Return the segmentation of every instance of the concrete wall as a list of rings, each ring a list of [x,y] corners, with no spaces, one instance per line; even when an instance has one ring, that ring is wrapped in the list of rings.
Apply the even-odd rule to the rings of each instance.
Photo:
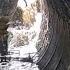
[[[70,24],[69,26],[70,22],[69,20],[70,18],[69,13],[70,15],[69,10],[69,8],[70,4],[69,6],[70,1],[61,0],[55,1],[57,0],[45,0],[45,3],[43,3],[48,5],[45,7],[48,7],[49,15],[49,21],[48,25],[49,27],[48,32],[47,36],[48,34],[48,41],[51,42],[47,45],[46,46],[48,46],[47,50],[44,50],[45,54],[44,52],[43,55],[41,50],[41,57],[40,55],[41,58],[39,62],[37,63],[41,66],[39,66],[41,70],[67,70],[70,66],[70,50],[69,52],[70,48]],[[42,33],[41,37],[44,38],[45,37],[46,39],[45,35],[43,36],[42,37],[43,33]],[[47,24],[46,22],[45,24]],[[40,44],[42,44],[41,42]],[[42,45],[44,46],[46,45]]]

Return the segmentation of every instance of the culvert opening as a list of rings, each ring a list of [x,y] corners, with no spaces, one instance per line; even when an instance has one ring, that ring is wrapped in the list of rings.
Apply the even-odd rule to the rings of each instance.
[[[48,12],[46,15],[45,11],[47,11],[47,10],[44,5],[44,2],[41,0],[32,0],[34,1],[28,0],[19,0],[17,4],[17,9],[13,17],[9,23],[8,22],[9,26],[7,30],[10,34],[9,37],[8,41],[9,45],[8,43],[9,47],[7,48],[10,50],[11,49],[12,51],[12,48],[19,48],[25,46],[29,46],[27,45],[34,46],[34,48],[37,44],[37,43],[41,42],[39,43],[43,42],[41,40],[45,41],[44,40],[44,38],[42,38],[41,37],[45,36],[46,32],[47,34],[48,28]],[[44,45],[42,44],[39,48]],[[41,38],[41,39],[38,38],[40,37]],[[48,39],[47,37],[46,41]],[[44,42],[47,43],[47,41]]]
[[[18,69],[21,70],[25,69],[23,70],[29,69],[27,70],[31,69],[30,70],[36,69],[34,70],[39,70],[38,65],[36,64],[38,60],[38,58],[39,60],[42,54],[40,53],[44,53],[41,51],[46,48],[44,47],[46,47],[48,43],[48,39],[47,35],[46,34],[48,30],[48,13],[45,12],[49,9],[45,8],[45,6],[43,0],[18,0],[17,7],[15,12],[10,20],[10,22],[8,24],[9,26],[7,30],[8,32],[9,37],[8,38],[8,52],[9,52],[7,56],[9,59],[10,60],[8,64],[9,67],[6,67],[10,69],[8,70],[14,69],[14,70]],[[45,38],[46,36],[47,38]],[[15,67],[16,65],[16,69]],[[40,54],[40,57],[39,55]]]

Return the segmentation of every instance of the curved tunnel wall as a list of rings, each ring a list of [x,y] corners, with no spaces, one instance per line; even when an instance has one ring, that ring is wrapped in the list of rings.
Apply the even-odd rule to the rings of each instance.
[[[70,4],[69,6],[70,1],[66,0],[68,1],[64,0],[58,0],[60,1],[52,0],[46,0],[48,5],[49,11],[49,15],[50,19],[49,20],[49,25],[48,23],[50,32],[51,36],[53,31],[53,35],[55,36],[55,39],[60,40],[58,41],[58,45],[56,45],[56,46],[61,48],[61,46],[63,50],[62,57],[58,66],[59,68],[60,66],[59,67],[60,63],[64,69],[65,70],[67,70],[70,64],[70,50],[69,52],[70,48],[70,36],[69,38],[70,34],[70,24],[69,26],[70,22],[69,23],[70,19],[70,9],[69,11]],[[59,37],[58,39],[57,37],[58,35]],[[63,64],[61,64],[62,61]],[[65,66],[66,68],[67,69],[64,68]],[[58,53],[57,54],[58,56]]]
[[[69,68],[70,62],[70,50],[69,52],[70,48],[70,19],[69,21],[70,17],[70,14],[69,16],[70,12],[69,13],[70,9],[69,11],[70,4],[69,6],[70,1],[62,0],[57,1],[55,0],[45,0],[47,1],[43,0],[45,1],[45,4],[47,4],[49,13],[49,24],[48,22],[49,30],[48,34],[49,38],[49,42],[50,42],[48,46],[48,48],[44,55],[38,63],[41,70],[67,70]]]

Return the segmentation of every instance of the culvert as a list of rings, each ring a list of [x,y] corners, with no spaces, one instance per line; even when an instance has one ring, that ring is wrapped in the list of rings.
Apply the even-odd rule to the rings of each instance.
[[[41,41],[38,42],[36,48],[37,46],[37,50],[41,50],[37,53],[39,54],[39,58],[37,62],[36,62],[38,66],[40,69],[41,70],[67,70],[67,67],[69,70],[70,60],[70,56],[69,51],[70,47],[69,49],[70,43],[69,44],[70,40],[70,36],[69,33],[70,35],[70,29],[69,31],[70,27],[70,24],[69,26],[70,20],[69,22],[70,16],[68,15],[70,15],[69,11],[70,12],[69,8],[70,6],[70,4],[69,6],[70,1],[64,0],[58,0],[60,1],[52,0],[45,0],[42,2],[43,6],[43,10],[44,14],[43,18],[45,21],[44,20],[42,26],[41,24],[41,29],[39,37]],[[3,4],[4,2],[2,2],[2,0],[0,2],[1,3],[0,5],[1,9],[0,11],[4,10],[4,7],[5,7],[6,12],[7,11],[5,6],[1,7],[3,6],[2,5],[4,5],[11,2],[11,0],[8,0],[8,3],[7,1],[6,3],[7,0],[4,1],[6,2],[5,3],[5,4]],[[1,17],[2,16],[5,17],[3,16],[8,16],[8,12],[6,15],[5,11],[3,12],[1,12]],[[5,29],[4,33],[1,34],[1,38],[5,33],[6,35],[6,29]],[[3,39],[2,37],[0,44],[1,42],[1,46],[3,42]],[[3,48],[1,51],[1,55],[2,54],[2,50],[4,50]],[[47,22],[46,18],[48,18],[48,20]],[[6,39],[5,41],[7,40],[5,36],[5,40]],[[39,9],[38,7],[38,11],[40,11]],[[1,56],[4,56],[4,52],[3,55]],[[15,4],[16,6],[16,1]],[[7,6],[9,6],[8,4]],[[41,48],[42,46],[42,50]],[[7,70],[6,68],[5,70]],[[27,7],[27,4],[26,5]],[[47,23],[48,21],[48,24]],[[4,25],[5,27],[5,24]]]

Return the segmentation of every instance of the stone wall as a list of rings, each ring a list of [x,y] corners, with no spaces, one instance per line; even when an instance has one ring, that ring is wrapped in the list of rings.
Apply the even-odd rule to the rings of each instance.
[[[12,14],[12,12],[13,14],[16,7],[17,3],[18,0],[13,1],[15,0],[0,0],[0,17],[3,16],[11,16]]]
[[[7,54],[7,36],[8,38],[7,33],[8,35],[7,30],[8,24],[7,26],[8,21],[12,18],[11,17],[15,11],[16,9],[17,2],[18,0],[13,1],[15,0],[0,0],[0,54],[1,61],[4,61],[2,60],[6,58],[2,58],[1,57],[2,56],[3,56]]]

